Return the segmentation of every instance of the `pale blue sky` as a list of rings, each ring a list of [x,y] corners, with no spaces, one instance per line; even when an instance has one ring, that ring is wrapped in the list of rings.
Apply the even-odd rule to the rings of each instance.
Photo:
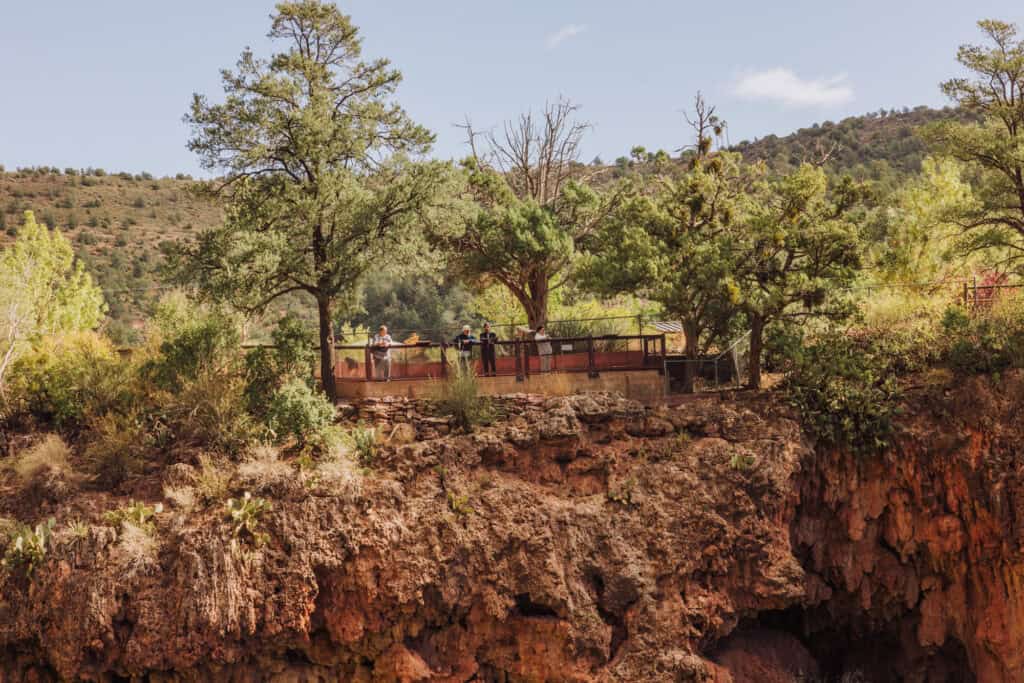
[[[483,0],[349,0],[338,4],[362,29],[366,57],[388,56],[406,75],[398,97],[411,114],[438,134],[436,154],[445,158],[462,156],[461,132],[452,126],[466,115],[483,128],[563,94],[582,106],[582,116],[596,125],[585,146],[586,156],[612,160],[639,143],[651,149],[679,147],[687,137],[681,114],[699,88],[729,122],[732,142],[772,133],[785,134],[810,123],[884,108],[946,104],[936,84],[956,72],[955,51],[959,43],[978,40],[975,20],[990,17],[1022,22],[1024,6],[1009,0],[959,2],[916,0],[695,2],[688,0],[518,0],[499,3]],[[29,165],[86,166],[161,174],[198,171],[195,160],[185,147],[188,130],[181,120],[193,91],[219,95],[219,68],[232,65],[245,44],[264,52],[272,1],[264,0],[73,0],[0,1],[0,162],[10,168]]]

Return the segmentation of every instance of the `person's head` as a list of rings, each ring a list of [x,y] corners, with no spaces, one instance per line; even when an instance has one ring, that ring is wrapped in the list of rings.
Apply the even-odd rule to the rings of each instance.
[[[543,325],[539,325],[536,331],[538,333],[545,333],[545,326]]]
[[[490,326],[489,322],[485,322],[483,325],[482,329],[486,332],[490,330]]]
[[[388,333],[388,329],[386,325],[381,325],[379,328],[379,334],[383,336],[387,334]]]
[[[464,325],[462,329],[462,333],[467,335],[471,333],[471,329],[469,325]]]

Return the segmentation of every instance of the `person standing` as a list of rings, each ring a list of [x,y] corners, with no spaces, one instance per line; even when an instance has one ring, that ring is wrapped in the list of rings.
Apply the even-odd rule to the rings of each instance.
[[[483,364],[483,374],[486,376],[496,376],[496,343],[498,339],[497,335],[491,329],[489,323],[485,322],[483,326],[479,341],[481,349],[481,353]]]
[[[461,333],[454,338],[453,343],[457,351],[461,370],[465,371],[470,369],[470,365],[472,358],[472,345],[478,341],[472,333],[469,325],[464,325]]]
[[[388,329],[385,325],[381,325],[378,332],[374,337],[371,343],[371,352],[373,359],[375,371],[375,379],[379,381],[390,381],[390,371],[391,363],[390,348],[393,343],[392,336],[388,333]]]
[[[537,352],[540,358],[540,367],[543,374],[551,371],[551,365],[552,347],[544,325],[540,325],[537,329],[534,335],[534,340],[537,346]]]

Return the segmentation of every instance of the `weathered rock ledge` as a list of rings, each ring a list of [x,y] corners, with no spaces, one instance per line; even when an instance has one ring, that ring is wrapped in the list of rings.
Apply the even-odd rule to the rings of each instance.
[[[995,391],[985,383],[913,397],[896,449],[880,458],[860,460],[836,453],[813,453],[795,421],[765,399],[727,403],[712,399],[654,411],[610,396],[508,399],[500,422],[468,435],[431,436],[437,425],[413,405],[392,405],[361,418],[414,426],[383,453],[370,473],[288,467],[236,471],[230,487],[274,500],[263,521],[267,545],[234,541],[222,504],[170,509],[155,518],[159,551],[148,563],[135,561],[114,529],[101,525],[101,513],[128,501],[85,491],[40,504],[37,518],[57,517],[55,544],[31,580],[9,573],[0,578],[0,681],[100,680],[367,681],[751,681],[825,680],[859,670],[866,680],[1011,681],[1024,678],[1024,635],[1016,615],[1024,613],[1020,524],[1024,516],[1021,452],[1024,381],[1011,376]],[[182,463],[167,470],[164,483],[182,487],[195,479],[195,469]],[[64,531],[72,519],[90,523],[85,534]],[[0,515],[26,503],[8,495]]]

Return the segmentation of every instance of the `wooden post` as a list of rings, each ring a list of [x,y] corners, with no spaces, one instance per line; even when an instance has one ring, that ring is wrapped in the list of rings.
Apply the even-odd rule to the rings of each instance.
[[[969,306],[968,284],[966,279],[963,284],[963,305],[965,308]]]
[[[447,378],[448,372],[448,367],[446,352],[447,346],[447,342],[442,342],[440,346],[441,362],[441,374],[442,378]]]
[[[365,376],[366,381],[371,381],[373,376],[373,370],[371,366],[371,352],[369,344],[365,348],[364,354]]]

